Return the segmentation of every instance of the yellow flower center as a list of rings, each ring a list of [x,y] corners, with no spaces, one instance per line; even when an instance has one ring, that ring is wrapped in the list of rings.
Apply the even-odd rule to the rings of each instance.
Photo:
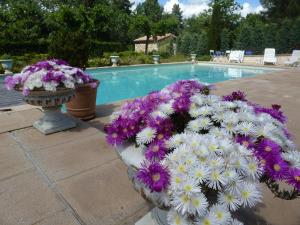
[[[188,203],[189,201],[189,197],[187,195],[183,195],[182,197],[182,201],[185,203]]]
[[[203,222],[204,225],[211,225],[211,221],[210,221],[207,219],[206,218]]]
[[[118,134],[117,136],[117,133],[113,133],[112,136],[113,138],[117,138]]]
[[[128,129],[127,131],[127,128],[124,128],[123,131],[125,133],[127,133]]]
[[[145,112],[145,110],[141,110],[140,113],[142,116]]]
[[[185,184],[184,189],[186,192],[190,192],[192,190],[192,186],[188,184],[189,185],[186,185]]]
[[[260,160],[261,165],[263,165],[263,167],[266,163],[266,160],[262,159],[263,160]]]
[[[245,191],[244,192],[243,190],[242,195],[244,198],[249,198],[249,192]]]
[[[159,146],[157,145],[153,147],[152,150],[154,152],[158,152],[159,150]]]
[[[194,199],[193,198],[192,203],[195,207],[199,207],[200,203],[199,199]]]
[[[156,137],[160,140],[163,139],[164,135],[162,134],[160,134]]]
[[[265,151],[270,152],[272,151],[272,148],[270,146],[266,146],[265,149]]]
[[[243,146],[248,147],[249,146],[249,142],[244,140],[242,143]]]
[[[185,167],[183,165],[179,165],[178,167],[178,171],[184,173],[185,171]]]
[[[223,213],[221,212],[217,212],[216,215],[219,220],[222,220],[223,216]]]
[[[180,217],[177,215],[175,219],[175,223],[176,225],[180,225],[181,223]]]
[[[153,175],[152,174],[152,179],[155,183],[156,182],[160,180],[160,175],[161,174],[157,173]]]
[[[178,177],[175,178],[175,183],[179,184],[180,182],[181,184],[181,179]]]
[[[300,176],[296,176],[294,177],[297,182],[300,182]]]
[[[276,164],[274,164],[274,170],[278,172],[278,171],[282,170],[281,169],[280,165]]]

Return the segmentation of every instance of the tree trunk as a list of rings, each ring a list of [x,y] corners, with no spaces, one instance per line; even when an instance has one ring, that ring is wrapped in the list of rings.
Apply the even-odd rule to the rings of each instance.
[[[148,35],[147,34],[146,39],[145,50],[145,54],[148,55],[148,50],[149,40],[150,36]]]

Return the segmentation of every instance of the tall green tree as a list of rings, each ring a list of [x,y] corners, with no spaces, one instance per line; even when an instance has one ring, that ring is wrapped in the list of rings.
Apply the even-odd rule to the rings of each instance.
[[[130,13],[131,15],[131,8],[133,4],[133,3],[130,2],[130,0],[111,0],[112,7],[121,11],[129,15]]]
[[[137,6],[136,11],[137,14],[143,16],[141,17],[137,17],[137,19],[141,21],[137,23],[138,25],[142,21],[146,28],[149,24],[149,28],[150,28],[147,32],[145,29],[141,29],[144,31],[144,35],[146,35],[145,54],[148,54],[148,50],[149,42],[150,37],[153,36],[154,38],[158,35],[162,35],[165,31],[164,27],[164,23],[161,21],[163,16],[163,9],[158,2],[158,0],[146,0],[146,1],[142,3]]]
[[[267,17],[267,18],[272,20],[279,21],[283,19],[284,18],[290,18],[294,19],[300,15],[300,1],[298,0],[262,0],[260,1],[265,10],[264,13]]]
[[[183,16],[182,14],[183,12],[180,7],[179,4],[174,4],[172,10],[172,15],[174,15],[178,20],[180,25],[180,29],[184,28],[183,27]]]
[[[211,14],[211,18],[209,28],[208,36],[209,42],[208,44],[210,49],[220,49],[221,45],[221,30],[224,28],[228,28],[226,29],[232,30],[236,29],[237,26],[240,20],[240,16],[241,15],[236,12],[240,9],[240,5],[233,0],[212,0],[211,5],[210,3],[211,8],[210,10]]]

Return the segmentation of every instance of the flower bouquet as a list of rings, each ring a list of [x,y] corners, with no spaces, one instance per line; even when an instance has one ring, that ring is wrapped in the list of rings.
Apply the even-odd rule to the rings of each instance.
[[[113,114],[112,122],[106,126],[107,140],[111,145],[117,146],[117,150],[122,159],[129,167],[129,174],[137,190],[141,192],[142,196],[150,200],[161,209],[168,210],[166,218],[163,224],[186,224],[209,225],[244,224],[230,215],[241,207],[254,207],[263,197],[258,183],[264,182],[276,196],[285,199],[292,199],[299,196],[300,184],[300,154],[297,150],[286,127],[286,118],[278,105],[274,105],[270,108],[265,108],[246,100],[244,93],[238,91],[226,96],[221,97],[209,94],[213,86],[207,86],[195,80],[181,80],[157,92],[153,92],[146,96],[129,102],[122,106],[121,111]],[[281,191],[277,185],[282,181],[294,188],[290,191]],[[160,221],[165,219],[161,216]]]
[[[5,78],[5,85],[8,90],[14,89],[18,91],[22,91],[24,101],[29,104],[38,106],[42,106],[45,112],[44,117],[34,123],[33,126],[42,132],[48,134],[71,128],[76,126],[75,121],[60,112],[61,105],[71,100],[74,96],[74,90],[76,86],[84,84],[89,84],[93,87],[95,85],[91,77],[80,69],[69,66],[65,61],[53,59],[52,60],[42,61],[24,68],[20,73]]]

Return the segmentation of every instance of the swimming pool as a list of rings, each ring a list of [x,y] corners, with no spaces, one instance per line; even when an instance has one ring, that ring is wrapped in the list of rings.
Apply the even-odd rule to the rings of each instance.
[[[121,100],[143,96],[152,91],[159,90],[169,84],[182,79],[197,79],[202,82],[210,84],[232,79],[239,79],[243,77],[248,77],[273,71],[279,69],[252,67],[229,66],[206,64],[171,64],[167,65],[159,65],[137,66],[110,68],[89,69],[86,71],[96,79],[101,81],[97,96],[97,105],[101,104],[105,104]]]

